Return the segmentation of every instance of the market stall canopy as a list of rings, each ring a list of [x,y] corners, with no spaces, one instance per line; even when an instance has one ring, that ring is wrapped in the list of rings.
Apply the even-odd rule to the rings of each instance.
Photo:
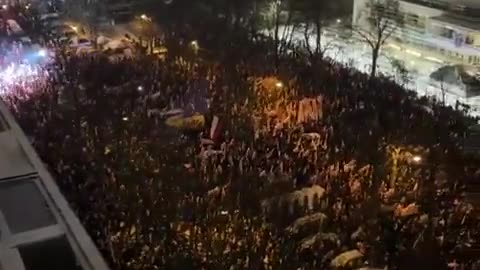
[[[317,223],[322,223],[326,220],[327,216],[325,214],[321,213],[316,213],[314,214],[308,215],[300,218],[296,220],[293,224],[286,228],[287,231],[294,233],[298,232],[302,227],[308,224]]]
[[[171,127],[183,130],[198,130],[202,129],[205,125],[205,117],[202,115],[199,114],[188,117],[178,116],[174,116],[167,119],[165,123],[166,123],[166,125]]]
[[[20,26],[15,20],[9,19],[6,21],[8,26],[11,30],[14,35],[19,35],[24,33],[23,29]]]
[[[102,35],[101,35],[97,37],[97,41],[96,41],[98,45],[103,45],[107,44],[112,41],[112,39]]]
[[[312,248],[314,244],[320,241],[324,241],[337,242],[339,241],[338,235],[337,235],[333,233],[317,233],[317,234],[305,238],[301,240],[299,250],[301,251]]]
[[[331,266],[336,267],[341,267],[345,266],[354,260],[359,259],[363,257],[363,255],[359,250],[355,249],[343,253],[334,258],[331,263]]]
[[[132,45],[127,41],[119,39],[114,39],[116,40],[111,40],[107,42],[103,45],[103,49],[105,50],[128,49],[132,49]]]

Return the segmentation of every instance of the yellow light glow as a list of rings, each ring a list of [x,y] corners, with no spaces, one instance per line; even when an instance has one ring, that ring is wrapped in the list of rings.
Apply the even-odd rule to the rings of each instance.
[[[431,61],[439,63],[443,63],[443,61],[437,58],[433,57],[425,57],[425,59]]]
[[[190,44],[191,46],[194,50],[198,50],[199,48],[199,46],[198,41],[194,40],[193,42],[192,40]]]
[[[146,21],[150,21],[151,19],[145,14],[141,14],[140,17],[142,20]]]
[[[415,156],[413,156],[412,160],[416,163],[420,163],[422,161],[422,157],[417,155]]]
[[[406,52],[406,53],[419,57],[421,56],[421,52],[420,54],[419,52],[407,49]]]
[[[401,47],[397,45],[389,43],[391,44],[387,45],[392,48],[397,50],[401,50]]]

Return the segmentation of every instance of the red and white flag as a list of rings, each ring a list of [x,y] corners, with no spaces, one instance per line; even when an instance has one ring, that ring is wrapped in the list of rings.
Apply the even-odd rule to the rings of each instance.
[[[221,134],[221,127],[219,119],[217,116],[214,116],[212,122],[210,130],[210,138],[214,141],[218,139]]]

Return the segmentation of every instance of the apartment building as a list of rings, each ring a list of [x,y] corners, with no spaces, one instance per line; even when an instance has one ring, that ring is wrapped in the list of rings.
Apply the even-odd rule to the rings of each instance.
[[[480,0],[399,0],[399,16],[403,16],[404,24],[402,28],[397,30],[389,41],[392,46],[400,46],[408,50],[414,54],[421,54],[433,60],[440,59],[445,62],[459,64],[476,65],[480,66]],[[353,24],[360,27],[369,27],[367,20],[369,12],[369,4],[370,0],[354,0],[353,15]]]
[[[30,144],[28,139],[18,125],[2,101],[0,99],[0,270],[108,270],[108,266],[65,199],[60,192],[52,177]]]

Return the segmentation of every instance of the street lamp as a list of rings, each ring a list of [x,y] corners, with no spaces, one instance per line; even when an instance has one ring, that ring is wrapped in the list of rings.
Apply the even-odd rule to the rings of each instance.
[[[141,19],[148,22],[151,21],[151,17],[150,19],[146,14],[142,14],[140,15],[140,19]]]
[[[42,49],[38,51],[38,56],[41,57],[46,57],[47,55],[47,51],[44,49]]]
[[[412,158],[412,161],[416,163],[420,163],[422,161],[422,157],[418,155],[414,155]]]
[[[278,88],[282,88],[283,87],[283,83],[279,81],[274,85]]]
[[[198,52],[199,48],[199,45],[197,40],[194,40],[190,42],[190,46],[192,47],[195,52]]]

